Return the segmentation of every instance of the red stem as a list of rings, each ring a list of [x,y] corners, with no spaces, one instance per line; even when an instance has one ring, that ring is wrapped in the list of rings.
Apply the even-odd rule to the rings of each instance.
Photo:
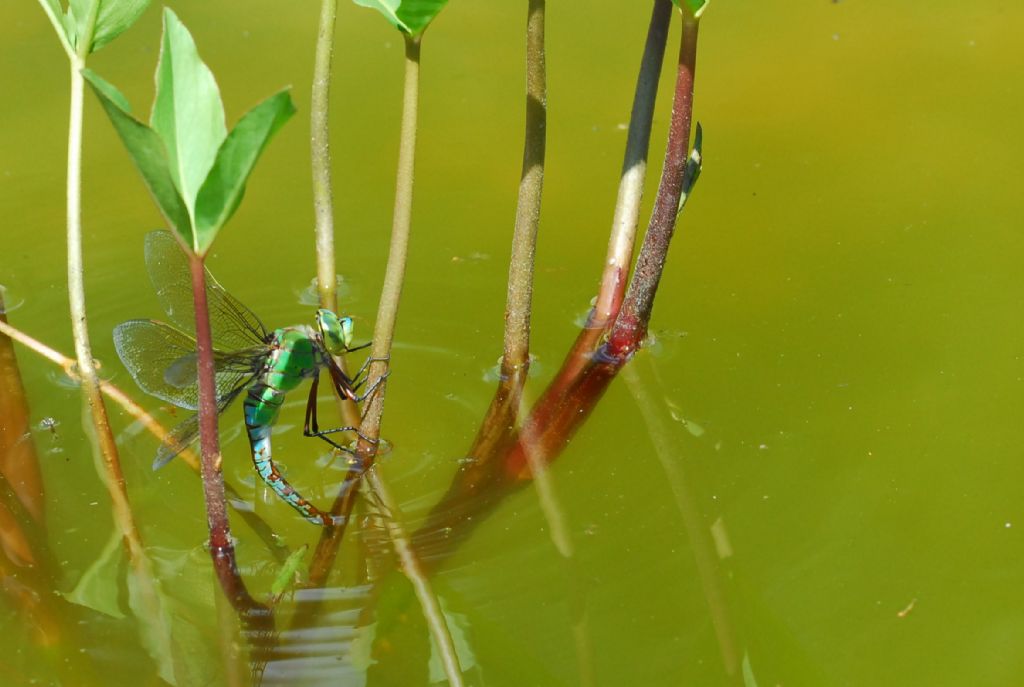
[[[199,417],[201,452],[201,471],[210,537],[209,546],[215,570],[223,591],[243,620],[258,617],[270,618],[270,611],[249,595],[237,567],[227,513],[227,506],[222,472],[217,421],[217,407],[212,342],[203,259],[199,256],[189,253],[189,261],[193,292],[198,363]]]
[[[646,335],[655,295],[664,267],[670,242],[674,231],[688,153],[691,128],[698,21],[684,13],[672,115],[663,171],[651,219],[630,285],[606,347],[606,353],[613,358],[628,358],[639,346]]]
[[[696,19],[684,16],[672,116],[661,183],[636,270],[606,345],[598,347],[602,327],[583,328],[557,375],[534,406],[517,437],[511,431],[488,447],[489,452],[472,455],[472,463],[460,471],[446,494],[414,537],[422,557],[436,565],[482,518],[481,513],[499,503],[511,490],[531,478],[530,461],[548,463],[554,460],[593,410],[612,380],[643,340],[675,223],[689,148],[697,33]]]

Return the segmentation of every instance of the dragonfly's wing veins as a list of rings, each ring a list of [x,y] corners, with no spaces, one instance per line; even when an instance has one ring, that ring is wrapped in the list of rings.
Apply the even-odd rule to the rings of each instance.
[[[191,275],[188,260],[175,238],[167,231],[155,231],[147,234],[145,241],[145,258],[147,269],[161,305],[173,323],[186,332],[194,331],[194,310]],[[264,343],[268,337],[268,332],[257,316],[247,307],[224,290],[207,269],[205,275],[212,335],[215,346],[225,350],[246,349]]]
[[[198,410],[198,390],[196,368],[195,339],[164,323],[150,320],[131,320],[118,325],[114,330],[114,343],[119,356],[133,378],[144,391],[178,407],[193,410]],[[231,392],[241,380],[250,378],[261,366],[266,354],[265,349],[253,348],[231,354],[215,352],[215,381],[218,400]]]
[[[158,450],[152,466],[153,470],[161,468],[196,441],[199,435],[198,413],[184,420],[174,427],[162,442]],[[243,389],[247,387],[252,377],[237,380],[235,387],[226,391],[222,396],[218,391],[218,417],[227,408]]]

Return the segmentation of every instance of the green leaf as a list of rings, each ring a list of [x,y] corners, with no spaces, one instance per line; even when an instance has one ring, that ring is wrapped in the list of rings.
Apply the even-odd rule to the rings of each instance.
[[[710,1],[711,0],[672,0],[675,5],[680,8],[683,12],[688,13],[698,20],[702,15]]]
[[[150,0],[102,0],[90,50],[90,52],[95,52],[110,42],[134,24],[135,22],[148,7]]]
[[[212,168],[220,147],[226,136],[223,108],[218,88],[211,71],[201,60],[191,35],[173,12],[165,7],[161,54],[156,73],[156,93],[150,125],[159,136],[166,148],[171,177],[188,211],[188,215],[194,219],[195,202],[200,188]],[[194,249],[198,249],[197,244],[192,243]]]
[[[86,54],[95,52],[110,42],[133,24],[148,6],[150,0],[69,0],[68,15],[68,28],[71,35],[71,41],[77,48],[80,37],[85,35],[90,11],[94,1],[100,2],[93,30],[91,44]]]
[[[274,133],[294,114],[295,109],[288,91],[283,90],[261,102],[242,117],[220,147],[213,166],[198,192],[195,206],[196,250],[199,254],[204,254],[210,246],[216,234],[236,210],[244,194],[246,183],[258,158]]]
[[[414,37],[421,34],[446,5],[449,0],[354,0],[355,4],[365,7],[375,9],[385,16],[390,23],[404,33]]]
[[[189,245],[193,245],[191,226],[187,209],[174,183],[165,149],[156,132],[132,116],[126,99],[117,89],[90,70],[83,70],[83,75],[99,98],[101,103],[138,169],[155,201],[172,229]]]

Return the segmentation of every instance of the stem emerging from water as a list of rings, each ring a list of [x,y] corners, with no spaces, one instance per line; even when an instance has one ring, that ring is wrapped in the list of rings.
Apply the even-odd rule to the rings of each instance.
[[[671,0],[656,0],[654,4],[633,101],[625,152],[608,251],[597,301],[589,317],[588,328],[605,328],[613,322],[621,304],[633,251],[643,191],[653,116],[659,79],[665,50],[672,9]]]
[[[656,292],[664,267],[670,242],[675,228],[689,147],[691,127],[697,39],[699,20],[684,11],[674,100],[664,166],[654,208],[633,276],[607,345],[608,353],[615,357],[627,357],[638,348],[646,334]]]
[[[70,317],[77,361],[77,372],[80,379],[84,398],[83,423],[87,432],[92,431],[93,449],[97,454],[97,468],[110,496],[113,518],[124,541],[129,564],[137,582],[141,602],[145,610],[140,620],[149,623],[163,644],[169,645],[169,637],[157,620],[163,613],[153,574],[132,512],[118,451],[101,391],[101,385],[93,359],[88,332],[84,288],[84,268],[82,252],[81,185],[84,80],[81,72],[91,48],[100,2],[93,0],[75,53],[70,56],[70,101],[67,170],[67,258]]]
[[[188,258],[192,282],[198,364],[199,408],[199,419],[201,454],[201,471],[210,537],[209,546],[216,573],[225,594],[243,620],[255,615],[269,615],[269,610],[250,596],[238,572],[230,530],[221,464],[217,418],[218,411],[215,384],[212,338],[207,298],[205,272],[202,257],[189,252]]]
[[[528,367],[530,324],[536,241],[541,208],[546,140],[546,77],[544,35],[545,0],[530,0],[528,13],[526,58],[526,122],[523,160],[510,262],[504,337],[503,378],[521,367]]]
[[[337,312],[334,242],[333,198],[329,141],[329,101],[332,58],[337,6],[337,0],[322,0],[321,11],[316,46],[314,72],[311,96],[311,154],[313,183],[312,187],[316,222],[315,227],[318,291],[321,307]]]
[[[417,127],[420,55],[420,38],[405,35],[405,70],[402,117],[392,232],[389,253],[375,327],[373,345],[371,349],[374,360],[369,367],[369,388],[379,385],[369,401],[361,426],[361,434],[374,440],[379,437],[387,381],[386,378],[406,265],[411,224]],[[360,438],[359,453],[364,469],[369,467],[376,452],[376,445]]]

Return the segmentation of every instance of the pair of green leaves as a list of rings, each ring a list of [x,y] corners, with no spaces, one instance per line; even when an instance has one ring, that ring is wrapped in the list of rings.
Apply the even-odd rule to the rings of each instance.
[[[69,54],[78,54],[83,57],[98,50],[111,41],[132,25],[149,5],[149,0],[70,0],[66,11],[62,9],[59,0],[41,0],[41,3]],[[87,39],[89,43],[88,48],[81,45]],[[95,12],[95,20],[91,17]]]
[[[289,93],[281,90],[247,112],[231,131],[227,132],[222,101],[212,73],[200,58],[192,36],[172,11],[165,8],[161,53],[156,72],[156,96],[148,125],[135,118],[125,97],[111,84],[89,70],[82,72],[97,95],[166,220],[182,242],[198,255],[205,255],[217,234],[238,207],[253,167],[271,137],[295,111]]]
[[[396,28],[406,35],[413,37],[419,36],[446,5],[449,0],[354,0],[355,4],[378,10]]]

